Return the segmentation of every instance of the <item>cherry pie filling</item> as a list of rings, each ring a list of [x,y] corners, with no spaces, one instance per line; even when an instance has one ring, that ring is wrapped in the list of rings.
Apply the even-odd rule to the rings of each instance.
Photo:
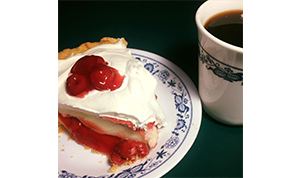
[[[108,66],[108,64],[102,57],[98,56],[91,55],[89,56],[85,56],[81,58],[75,63],[70,72],[70,74],[66,81],[66,91],[69,95],[77,97],[82,98],[91,90],[97,90],[101,91],[108,90],[113,91],[119,88],[122,84],[124,79],[115,68]]]
[[[69,131],[78,144],[84,145],[92,149],[101,153],[109,156],[112,163],[118,165],[122,165],[130,161],[133,162],[137,160],[137,156],[143,158],[149,154],[149,149],[146,143],[141,142],[133,140],[126,140],[118,137],[105,134],[100,134],[82,124],[77,118],[69,116],[64,116],[59,113],[58,115],[60,120]]]

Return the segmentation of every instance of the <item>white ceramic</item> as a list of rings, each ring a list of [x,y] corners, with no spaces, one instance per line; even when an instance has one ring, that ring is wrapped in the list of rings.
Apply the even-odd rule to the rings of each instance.
[[[59,133],[58,146],[58,178],[80,178],[85,177],[89,178],[114,177],[148,177],[153,178],[162,176],[172,169],[186,154],[192,145],[199,131],[202,118],[202,108],[200,98],[197,90],[195,86],[188,76],[178,67],[167,59],[152,53],[140,50],[131,49],[132,55],[138,60],[142,61],[146,69],[157,79],[158,83],[156,91],[157,98],[167,118],[167,126],[161,129],[157,145],[150,153],[147,158],[136,162],[129,166],[122,166],[114,173],[107,172],[110,167],[108,159],[105,155],[98,154],[94,154],[89,150],[85,150],[83,146],[77,144],[73,139],[68,140],[69,136],[68,132]]]
[[[201,5],[197,10],[195,18],[198,31],[199,49],[199,92],[202,102],[203,107],[208,114],[215,119],[223,123],[231,125],[243,125],[243,48],[238,47],[227,43],[215,37],[204,28],[204,23],[212,16],[221,12],[232,10],[243,10],[243,0],[208,0]]]

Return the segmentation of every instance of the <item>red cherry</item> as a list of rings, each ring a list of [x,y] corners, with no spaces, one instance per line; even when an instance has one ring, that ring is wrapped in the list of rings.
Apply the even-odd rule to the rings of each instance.
[[[90,71],[92,66],[98,63],[104,64],[106,65],[108,64],[102,57],[98,56],[91,55],[89,56],[85,56],[79,59],[74,65],[71,70],[71,73],[74,73],[86,75]]]
[[[137,142],[132,140],[126,140],[122,142],[121,142],[119,146],[120,148],[119,152],[121,157],[127,159],[125,160],[134,161],[136,160],[137,152],[136,146]]]
[[[88,84],[87,78],[85,76],[77,74],[73,74],[69,76],[66,81],[66,90],[69,95],[76,96],[82,93],[87,88]]]
[[[124,164],[125,163],[125,159],[121,158],[121,157],[118,153],[114,151],[110,156],[110,160],[113,164],[120,165]]]
[[[115,76],[115,74],[111,68],[109,66],[99,63],[92,66],[92,70],[90,74],[90,78],[91,82],[95,88],[96,89],[102,91],[100,90],[104,90],[111,89],[112,85],[112,81],[114,80]]]
[[[136,146],[137,152],[140,157],[143,158],[149,154],[149,150],[147,144],[140,142],[138,142]]]

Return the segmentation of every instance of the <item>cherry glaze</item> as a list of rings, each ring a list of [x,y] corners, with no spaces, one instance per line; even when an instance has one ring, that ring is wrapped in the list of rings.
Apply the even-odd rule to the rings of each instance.
[[[79,59],[73,66],[70,72],[71,75],[67,78],[66,83],[66,91],[69,95],[78,97],[82,98],[90,91],[95,89],[100,91],[107,90],[113,91],[121,87],[125,76],[121,76],[115,68],[108,66],[108,64],[103,58],[99,56],[89,55],[90,56],[85,56]]]

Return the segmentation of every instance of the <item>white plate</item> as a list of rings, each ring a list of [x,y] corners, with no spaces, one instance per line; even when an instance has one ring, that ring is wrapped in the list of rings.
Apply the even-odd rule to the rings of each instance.
[[[58,178],[85,178],[142,177],[160,177],[172,169],[186,154],[192,145],[198,133],[200,127],[202,116],[202,109],[199,96],[194,84],[186,74],[177,66],[168,60],[158,55],[145,51],[134,49],[130,49],[135,58],[143,62],[145,67],[158,81],[156,93],[158,100],[166,115],[168,124],[165,128],[161,129],[157,146],[151,150],[147,159],[140,160],[129,166],[125,166],[119,167],[116,173],[108,173],[110,165],[106,156],[98,154],[94,154],[89,150],[85,150],[83,146],[77,144],[73,139],[68,140],[69,134],[65,132],[59,134],[58,145]]]

